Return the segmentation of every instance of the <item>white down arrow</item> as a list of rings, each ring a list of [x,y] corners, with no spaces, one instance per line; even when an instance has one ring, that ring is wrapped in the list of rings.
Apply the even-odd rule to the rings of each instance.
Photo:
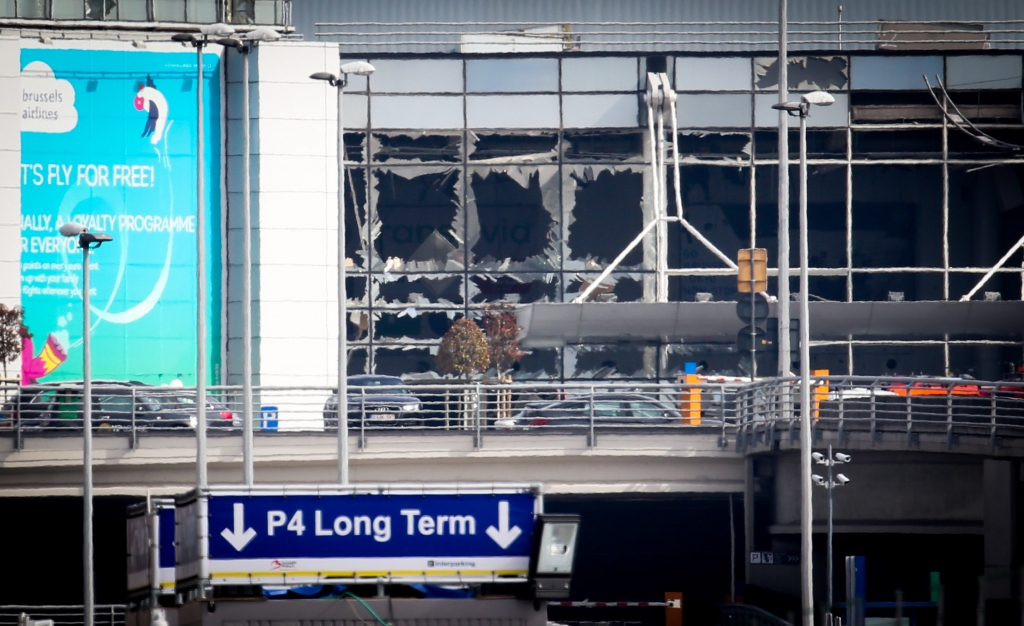
[[[506,501],[499,501],[499,522],[498,529],[490,525],[486,530],[487,535],[498,544],[503,549],[507,549],[523,531],[517,526],[509,527],[509,503]]]
[[[244,514],[244,503],[233,503],[233,530],[226,528],[222,530],[221,535],[228,543],[238,551],[241,551],[257,534],[253,528],[245,529]]]

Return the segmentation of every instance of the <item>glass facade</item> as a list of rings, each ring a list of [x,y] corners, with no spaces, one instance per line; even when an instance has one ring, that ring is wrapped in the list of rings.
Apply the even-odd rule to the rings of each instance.
[[[644,57],[626,56],[370,58],[378,73],[346,90],[361,108],[346,117],[350,204],[348,253],[352,260],[350,338],[363,355],[352,368],[386,375],[432,370],[431,350],[457,317],[476,317],[488,302],[567,302],[578,296],[653,217],[645,93],[646,67],[665,69],[678,90],[680,193],[685,217],[726,255],[751,246],[767,248],[774,267],[777,247],[777,166],[776,59],[762,56]],[[927,70],[950,82],[954,101],[970,109],[970,121],[1004,141],[1024,141],[1020,115],[1021,55],[810,57],[790,58],[789,79],[793,96],[822,88],[834,94],[835,105],[812,110],[808,129],[811,298],[832,301],[960,299],[1024,232],[1024,158],[978,143],[944,122],[920,75]],[[738,357],[731,345],[623,346],[589,345],[537,351],[522,361],[517,377],[674,377],[685,361],[706,361],[712,370],[737,373]],[[966,366],[971,350],[986,354],[982,368],[999,368],[999,360],[1019,360],[1020,346],[980,346],[938,336],[932,344],[888,341],[881,345],[853,342],[813,348],[812,365],[839,373],[940,375]],[[692,275],[722,263],[678,224],[669,225],[668,268],[681,271],[669,281],[670,300],[692,301],[702,292],[720,301],[736,299],[735,277]],[[653,301],[656,258],[653,239],[634,249],[594,293],[596,301]],[[1022,257],[1020,251],[982,288],[994,298],[1021,299]],[[798,136],[794,117],[791,132],[792,265],[797,266]],[[671,214],[674,194],[670,153],[665,174]]]
[[[225,22],[233,24],[285,25],[287,20],[286,0],[36,0],[2,0],[0,4],[0,18],[48,19],[57,20],[92,20],[114,22],[156,22],[209,24],[215,22]]]

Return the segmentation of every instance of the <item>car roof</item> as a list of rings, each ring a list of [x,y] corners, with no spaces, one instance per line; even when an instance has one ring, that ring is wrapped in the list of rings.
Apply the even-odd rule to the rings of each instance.
[[[370,382],[378,382],[376,381],[384,382],[388,384],[395,384],[399,385],[404,384],[401,378],[395,376],[381,375],[356,375],[354,376],[349,376],[347,380],[351,383]]]

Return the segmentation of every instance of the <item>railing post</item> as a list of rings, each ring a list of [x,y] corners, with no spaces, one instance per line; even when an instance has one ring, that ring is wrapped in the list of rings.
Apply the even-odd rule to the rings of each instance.
[[[15,421],[15,430],[16,448],[19,452],[24,448],[23,434],[23,424],[24,418],[21,405],[22,397],[21,389],[20,388],[15,400],[15,409],[17,418]]]
[[[997,433],[997,405],[996,401],[998,390],[998,384],[993,387],[990,399],[990,449],[994,452],[998,447],[999,443]]]
[[[595,391],[594,386],[591,384],[590,391],[589,414],[589,424],[588,429],[587,444],[589,448],[594,448],[596,445],[596,439],[594,421],[594,413]]]
[[[137,449],[138,445],[138,439],[136,425],[136,388],[132,387],[131,390],[131,407],[130,438],[130,446],[132,450]]]
[[[481,388],[480,384],[478,382],[475,386],[475,395],[474,426],[475,430],[474,437],[474,448],[479,450],[482,446],[481,413],[483,400]]]
[[[869,414],[870,424],[870,436],[871,444],[873,447],[877,440],[877,418],[876,407],[877,407],[875,390],[876,391],[875,383],[872,383],[870,389],[870,399]]]
[[[908,385],[906,400],[906,422],[907,420],[906,431],[907,435],[906,442],[907,447],[910,448],[913,443],[913,439],[912,394],[909,386]]]
[[[946,404],[947,438],[947,450],[952,450],[954,443],[953,420],[953,414],[952,395],[954,384],[947,385]]]
[[[366,447],[366,441],[365,428],[366,414],[365,387],[360,387],[360,432],[358,440],[358,448],[361,450]],[[344,427],[347,427],[347,397],[345,401],[344,420]],[[341,414],[342,414],[340,396],[339,397],[339,429],[342,425]]]
[[[838,409],[837,440],[841,446],[845,442],[845,399],[841,389],[838,389]]]

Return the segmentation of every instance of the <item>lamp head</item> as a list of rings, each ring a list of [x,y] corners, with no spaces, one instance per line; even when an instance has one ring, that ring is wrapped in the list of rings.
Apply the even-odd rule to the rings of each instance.
[[[834,96],[824,91],[815,91],[801,95],[801,100],[805,103],[818,106],[829,106],[835,102]]]
[[[216,23],[212,24],[204,24],[199,27],[200,33],[207,36],[225,37],[234,34],[235,31],[233,27],[223,23]]]
[[[339,83],[339,79],[333,74],[326,72],[316,72],[318,73],[310,74],[310,78],[314,80],[319,80],[328,82],[332,86],[337,86]]]
[[[363,61],[355,61],[343,64],[340,68],[341,73],[346,74],[352,74],[362,76],[367,76],[373,73],[375,69],[370,63]]]
[[[230,38],[219,38],[213,42],[226,47],[234,48],[240,51],[245,51],[245,45],[240,41],[236,39]]]
[[[75,237],[87,232],[89,232],[87,228],[81,224],[76,222],[67,222],[60,227],[59,231],[62,236],[69,237]]]
[[[259,27],[248,32],[243,35],[243,38],[249,41],[258,41],[263,42],[276,41],[281,38],[281,34],[273,29],[265,27]]]
[[[801,103],[797,102],[782,102],[771,105],[774,110],[783,110],[791,113],[795,112],[799,112],[801,109]]]
[[[194,35],[187,33],[179,33],[172,35],[171,39],[176,42],[183,43],[196,43],[196,39]]]

